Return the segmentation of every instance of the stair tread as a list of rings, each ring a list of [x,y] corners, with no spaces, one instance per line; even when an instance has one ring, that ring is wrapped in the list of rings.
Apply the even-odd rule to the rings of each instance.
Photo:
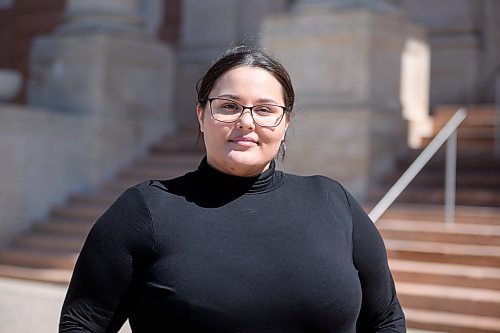
[[[422,309],[408,308],[404,308],[405,317],[410,324],[417,322],[432,324],[437,324],[447,326],[467,328],[473,328],[491,330],[491,332],[500,332],[500,318],[472,315],[462,314],[440,311],[431,311]]]
[[[443,205],[429,204],[413,204],[397,203],[392,206],[382,215],[381,219],[389,218],[402,217],[410,219],[440,222],[444,222],[444,209]],[[487,224],[500,225],[500,208],[496,207],[478,206],[455,206],[455,219],[457,224],[465,221],[469,224]],[[372,207],[366,206],[367,211]]]
[[[70,196],[67,202],[68,204],[75,203],[79,204],[92,203],[99,203],[103,205],[111,205],[119,196],[111,193],[99,192],[95,192],[97,193],[93,193],[79,194]]]
[[[183,153],[173,153],[165,154],[155,153],[151,153],[145,156],[140,157],[133,162],[132,166],[141,166],[145,165],[149,166],[182,165],[188,164],[197,166],[200,162],[204,155],[203,153],[181,152]]]
[[[439,223],[424,221],[418,221],[407,219],[383,218],[377,224],[380,230],[395,230],[413,232],[438,233],[443,234],[455,234],[472,235],[492,237],[500,237],[500,225],[482,224],[471,224],[459,223],[451,225],[444,223]]]
[[[420,273],[430,273],[436,275],[443,275],[458,276],[478,278],[483,278],[500,279],[500,268],[492,267],[478,266],[458,264],[442,263],[429,262],[409,260],[389,259],[389,263],[392,271],[406,271]]]
[[[500,291],[488,289],[453,286],[449,286],[433,284],[429,284],[405,282],[396,282],[396,287],[398,295],[409,295],[421,297],[437,298],[455,300],[463,300],[475,302],[485,302],[494,303],[500,305]]]
[[[443,205],[429,204],[423,204],[413,203],[411,204],[396,204],[392,206],[388,212],[404,211],[405,213],[426,214],[434,214],[438,215],[443,214]],[[456,207],[456,214],[474,218],[479,216],[480,217],[484,216],[489,217],[500,217],[500,208],[496,207],[467,206],[458,205]]]
[[[22,267],[43,268],[72,268],[78,256],[78,252],[74,252],[50,250],[44,249],[9,248],[0,251],[0,259],[2,264],[17,265]]]
[[[431,242],[417,241],[395,240],[385,240],[386,247],[390,250],[402,250],[420,252],[436,253],[436,252],[455,255],[472,256],[482,256],[496,258],[500,258],[500,246],[482,245],[460,244]]]
[[[14,244],[20,248],[27,248],[31,249],[35,248],[42,249],[51,249],[63,251],[80,251],[84,243],[86,238],[83,234],[75,235],[69,235],[49,233],[43,233],[39,232],[37,233],[33,232],[29,234],[22,235],[16,239]]]
[[[72,270],[67,269],[45,268],[37,268],[23,267],[10,265],[0,264],[0,276],[10,278],[38,281],[55,283],[64,284],[68,284],[71,278],[72,274]]]

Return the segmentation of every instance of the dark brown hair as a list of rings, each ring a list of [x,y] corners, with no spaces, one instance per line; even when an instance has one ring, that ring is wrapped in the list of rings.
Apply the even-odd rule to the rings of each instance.
[[[244,45],[240,45],[229,49],[210,67],[206,73],[198,82],[196,86],[198,101],[201,107],[205,107],[210,93],[219,78],[230,69],[240,66],[244,66],[261,68],[271,73],[283,87],[284,100],[287,113],[291,113],[293,108],[295,97],[294,91],[289,74],[279,62],[259,48]]]

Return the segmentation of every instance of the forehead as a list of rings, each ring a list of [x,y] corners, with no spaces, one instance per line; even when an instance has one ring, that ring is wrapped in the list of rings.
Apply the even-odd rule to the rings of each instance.
[[[282,101],[283,97],[283,88],[282,86],[272,73],[264,69],[257,67],[240,66],[231,69],[218,78],[212,90],[212,93],[217,95],[226,94],[230,94],[243,97],[241,98],[267,98],[278,99],[278,101]]]

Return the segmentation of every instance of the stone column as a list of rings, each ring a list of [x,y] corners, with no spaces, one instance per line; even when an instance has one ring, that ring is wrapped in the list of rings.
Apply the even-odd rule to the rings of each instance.
[[[70,0],[67,4],[64,23],[53,35],[39,38],[33,43],[31,65],[32,79],[29,83],[28,94],[29,103],[77,115],[89,120],[88,137],[81,142],[88,145],[89,177],[91,184],[97,184],[117,166],[162,137],[175,130],[172,113],[173,84],[175,80],[175,58],[171,48],[146,33],[142,27],[139,11],[139,0]]]
[[[265,20],[262,30],[267,31],[261,41],[262,46],[273,51],[289,70],[296,89],[297,98],[296,115],[288,134],[287,156],[282,167],[287,171],[302,174],[323,174],[342,181],[360,200],[366,199],[371,186],[393,168],[395,160],[401,148],[406,145],[406,127],[400,98],[401,90],[402,56],[409,36],[423,42],[424,36],[422,31],[407,21],[400,11],[383,1],[341,0],[334,1],[318,0],[298,1],[290,14],[272,16]]]
[[[141,19],[139,15],[139,10],[140,0],[68,0],[67,1],[66,9],[64,15],[65,23],[59,29],[60,32],[80,31],[89,30],[114,30],[132,32],[139,32],[141,29]]]
[[[244,42],[248,45],[257,45],[261,20],[271,13],[283,10],[286,6],[287,0],[254,0],[250,1],[228,0],[201,1],[195,0],[182,0],[181,36],[178,51],[178,59],[179,77],[176,98],[177,96],[176,109],[181,112],[176,113],[176,120],[185,126],[197,126],[195,114],[196,97],[195,86],[197,81],[208,68],[213,60],[220,56],[230,46]]]

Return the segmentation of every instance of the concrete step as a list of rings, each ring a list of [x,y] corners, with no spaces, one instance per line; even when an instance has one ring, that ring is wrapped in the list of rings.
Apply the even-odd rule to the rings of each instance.
[[[69,205],[54,208],[51,212],[51,216],[55,218],[62,219],[82,219],[95,220],[101,216],[105,212],[108,207],[105,205],[99,203],[91,204],[78,204],[70,203]]]
[[[398,282],[404,282],[430,284],[477,288],[496,290],[500,290],[500,267],[489,267],[470,265],[439,263],[406,260],[390,259],[389,263],[394,279]]]
[[[72,269],[43,268],[23,267],[21,266],[0,264],[0,277],[35,281],[39,281],[51,283],[55,283],[65,285],[69,284],[72,274]]]
[[[381,233],[385,239],[391,239],[415,241],[441,242],[450,243],[485,245],[491,245],[500,246],[500,225],[480,224],[458,224],[448,225],[445,223],[439,223],[422,221],[418,221],[406,219],[390,219],[384,218],[379,221],[377,225]]]
[[[94,205],[100,205],[105,207],[109,207],[119,196],[120,194],[119,192],[115,193],[103,192],[98,192],[94,193],[90,193],[71,195],[68,199],[68,204],[87,205],[87,204]]]
[[[143,156],[137,158],[132,165],[135,166],[155,166],[159,167],[180,166],[192,166],[197,167],[203,158],[204,154],[200,152],[184,152],[180,153],[175,153],[165,154],[153,153]]]
[[[492,137],[466,137],[458,136],[457,143],[457,153],[459,154],[463,153],[465,154],[477,152],[488,153],[493,153],[494,141]],[[433,138],[423,138],[422,143],[423,147],[427,146]]]
[[[53,219],[46,222],[36,222],[32,227],[33,232],[54,235],[63,235],[69,237],[86,237],[95,222],[94,220],[74,220],[74,221],[62,219]]]
[[[478,124],[474,126],[464,127],[459,127],[457,131],[457,135],[459,139],[495,139],[495,123],[490,124]],[[437,132],[433,134],[437,135]]]
[[[32,233],[20,235],[15,241],[13,245],[17,248],[32,249],[39,249],[43,250],[56,251],[79,252],[81,249],[86,238],[80,233],[77,235],[68,235],[57,233],[40,233],[32,232]]]
[[[78,256],[78,252],[73,253],[56,251],[42,251],[39,249],[25,249],[11,248],[11,249],[0,250],[0,262],[4,265],[47,269],[52,268],[70,270],[72,270],[76,262]]]
[[[459,333],[496,333],[500,332],[500,317],[493,317],[469,315],[438,311],[432,311],[421,309],[416,309],[405,306],[404,310],[408,327],[427,330],[444,332]]]
[[[389,258],[394,259],[447,263],[454,264],[473,265],[491,267],[500,267],[500,246],[479,245],[459,244],[436,242],[410,241],[386,239],[385,242]]]
[[[500,318],[500,291],[475,288],[460,287],[418,283],[397,282],[396,287],[398,293],[398,297],[403,307],[407,308],[422,309],[429,311],[440,311],[461,314]]]
[[[500,190],[495,189],[471,188],[458,188],[455,195],[456,204],[459,205],[479,206],[494,207],[500,207]],[[395,201],[397,203],[409,203],[432,204],[444,204],[445,197],[444,192],[444,188],[421,188],[408,186]],[[387,189],[371,191],[370,195],[372,201],[377,201],[387,193]]]
[[[485,105],[469,106],[467,107],[468,115],[462,123],[461,127],[473,127],[478,126],[491,125],[495,124],[496,119],[495,116],[496,111],[494,105],[490,104],[483,104]],[[434,122],[434,127],[438,129],[442,128],[446,123],[458,109],[459,107],[457,104],[452,106],[440,106],[436,108],[433,116]]]
[[[172,138],[166,139],[159,143],[154,145],[150,148],[150,152],[157,153],[176,153],[180,152],[199,153],[203,153],[204,147],[202,140],[198,140],[196,136],[189,136],[185,135]]]
[[[469,150],[465,149],[457,152],[457,169],[474,170],[482,170],[489,171],[500,170],[499,166],[500,162],[495,156],[489,146],[488,149]],[[444,167],[446,159],[446,145],[443,145],[429,161],[424,168],[424,171],[430,167],[444,170]],[[404,170],[421,154],[423,149],[409,149],[398,158],[398,166]]]
[[[119,179],[112,180],[104,182],[99,190],[100,192],[105,193],[122,193],[128,189],[129,188],[143,182],[142,180],[138,181],[134,179],[119,178]]]
[[[480,155],[475,152],[473,152],[472,156],[462,153],[457,155],[457,170],[470,171],[474,171],[496,173],[500,172],[500,160],[494,158],[494,154],[484,154]],[[445,170],[446,152],[445,146],[443,146],[429,161],[427,165],[423,168],[422,172],[429,170],[433,170],[439,172]],[[422,151],[422,149],[411,149],[401,156],[397,163],[398,170],[406,170]]]
[[[149,154],[136,158],[132,164],[136,166],[149,165],[161,166],[180,165],[193,165],[198,166],[205,153],[201,151],[184,151],[182,152],[174,152],[166,154],[159,153],[155,152],[150,152]]]
[[[444,216],[444,207],[441,205],[405,204],[395,204],[388,209],[386,213],[382,217],[382,219],[406,219],[418,221],[426,221],[442,223],[445,221]],[[456,206],[455,213],[455,223],[462,224],[476,224],[483,225],[485,224],[500,225],[500,208],[492,207],[457,206]],[[369,211],[372,205],[365,208]]]
[[[456,175],[456,185],[458,189],[479,189],[498,190],[500,193],[500,172],[490,171],[492,172],[478,171],[471,172],[458,171]],[[439,189],[444,188],[445,182],[445,175],[444,170],[429,170],[418,175],[412,180],[409,186],[411,188],[419,188],[423,187],[428,188]],[[394,175],[389,175],[383,178],[383,182],[389,189],[399,178],[401,174],[392,174]]]
[[[123,170],[118,173],[115,179],[126,179],[133,182],[138,183],[153,179],[160,179],[160,180],[173,178],[178,177],[184,174],[193,170],[195,168],[191,165],[187,165],[183,166],[172,166],[166,167],[150,166],[130,167]]]

